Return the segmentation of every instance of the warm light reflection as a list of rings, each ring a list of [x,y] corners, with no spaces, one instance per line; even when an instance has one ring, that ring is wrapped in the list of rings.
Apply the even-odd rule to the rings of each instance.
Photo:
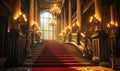
[[[33,21],[32,24],[33,29],[36,31],[36,30],[40,30],[40,27],[36,21]],[[34,26],[34,27],[33,28],[33,26]]]
[[[118,27],[118,23],[116,21],[115,26]]]
[[[91,23],[93,19],[93,17],[91,15],[89,22]]]
[[[75,22],[72,26],[74,27],[75,26]]]
[[[66,30],[64,28],[59,35],[62,36],[64,36],[66,34]]]
[[[82,37],[85,37],[85,34],[84,33],[80,33]]]
[[[50,18],[49,24],[52,26],[56,25],[57,23],[55,19],[53,17],[51,20]]]
[[[68,26],[64,29],[67,30],[71,30],[71,28],[72,27]]]
[[[7,32],[9,33],[10,32],[10,28],[9,26]]]
[[[22,12],[19,12],[19,15],[22,15]]]
[[[107,27],[110,28],[110,24],[107,24]]]
[[[80,24],[77,22],[76,23],[76,24],[79,28]]]

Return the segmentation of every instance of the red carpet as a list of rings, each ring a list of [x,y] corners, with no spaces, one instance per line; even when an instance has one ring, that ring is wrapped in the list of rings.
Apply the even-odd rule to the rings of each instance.
[[[63,45],[63,44],[60,43],[52,40],[47,40],[49,41],[45,41],[45,46],[42,52],[38,57],[34,63],[33,66],[32,71],[73,71],[74,67],[79,66],[79,64],[77,60],[75,60],[75,58],[71,55],[69,53]]]

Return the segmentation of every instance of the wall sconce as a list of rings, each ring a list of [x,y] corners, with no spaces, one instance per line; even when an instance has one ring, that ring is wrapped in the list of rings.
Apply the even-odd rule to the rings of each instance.
[[[18,24],[24,24],[22,23],[27,22],[27,18],[25,14],[21,12],[19,12],[14,18],[15,21],[18,21]]]
[[[96,15],[92,16],[91,16],[89,20],[90,24],[91,22],[93,27],[94,25],[94,30],[99,30],[100,29],[101,21]]]
[[[26,24],[27,20],[27,18],[25,14],[21,12],[20,12],[16,14],[13,19],[14,19],[14,25],[13,23],[15,29],[16,28],[18,30],[23,32],[23,35],[25,33],[28,28],[28,24]]]
[[[32,24],[32,31],[37,32],[35,33],[39,33],[37,31],[41,32],[40,31],[40,27],[36,21],[33,21]]]
[[[95,25],[99,25],[101,21],[96,15],[92,16],[91,15],[89,22],[95,24]]]
[[[111,22],[107,24],[108,31],[110,34],[114,34],[117,33],[117,30],[119,26],[117,22],[115,22],[111,21]]]

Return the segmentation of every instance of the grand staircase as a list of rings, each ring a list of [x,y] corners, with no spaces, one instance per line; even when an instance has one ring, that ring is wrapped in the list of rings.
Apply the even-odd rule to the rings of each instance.
[[[60,70],[61,71],[72,71],[74,68],[82,66],[84,64],[81,64],[79,60],[77,60],[75,56],[74,56],[69,52],[68,51],[64,45],[63,44],[53,40],[46,40],[43,44],[35,45],[37,46],[32,48],[33,50],[32,56],[31,58],[27,58],[23,64],[22,66],[31,67],[31,70],[34,71],[46,71],[48,70],[45,69],[48,68],[46,69],[50,68],[49,69],[48,71],[50,71],[51,71],[50,69],[58,71]]]
[[[26,59],[23,64],[19,67],[11,68],[6,68],[0,69],[0,71],[115,71],[109,68],[98,66],[94,66],[94,64],[88,59],[83,57],[79,50],[74,46],[69,44],[63,44],[52,40],[48,40],[46,41],[42,44],[38,44],[33,47],[32,48],[33,52],[32,50],[32,57],[30,58],[26,58]]]

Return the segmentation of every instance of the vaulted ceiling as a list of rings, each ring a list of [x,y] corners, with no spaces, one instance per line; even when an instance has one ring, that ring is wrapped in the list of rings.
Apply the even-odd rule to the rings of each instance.
[[[39,6],[42,10],[46,10],[47,8],[47,10],[51,8],[54,4],[56,4],[60,7],[62,7],[62,6],[64,2],[64,0],[39,0]]]

